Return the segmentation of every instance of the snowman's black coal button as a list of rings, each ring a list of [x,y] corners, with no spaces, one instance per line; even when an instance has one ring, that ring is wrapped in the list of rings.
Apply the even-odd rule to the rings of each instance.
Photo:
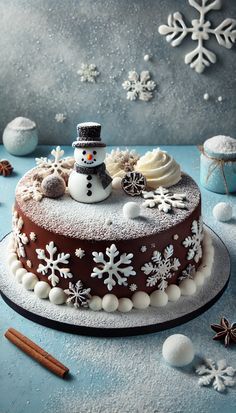
[[[92,195],[92,191],[90,190],[87,191],[87,196],[91,196]]]
[[[91,174],[90,176],[89,174],[87,177],[87,180],[91,180],[92,178]]]
[[[92,186],[91,182],[90,184],[89,182],[87,185],[87,188],[91,188]]]

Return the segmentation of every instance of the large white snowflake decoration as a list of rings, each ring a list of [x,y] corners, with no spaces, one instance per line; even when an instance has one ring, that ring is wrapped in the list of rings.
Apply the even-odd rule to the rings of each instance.
[[[36,171],[35,169],[34,179],[38,179],[40,180],[47,176],[51,174],[58,174],[67,182],[68,178],[73,167],[74,162],[74,158],[63,158],[64,152],[59,145],[51,151],[51,153],[54,159],[49,159],[46,157],[37,158],[35,159],[37,166]]]
[[[23,229],[24,223],[22,217],[19,217],[17,212],[15,210],[13,213],[13,221],[12,219],[13,225],[13,231],[14,247],[17,253],[18,257],[26,258],[24,257],[26,257],[25,246],[25,245],[29,243],[29,240],[26,234],[22,232],[22,227]]]
[[[212,34],[216,39],[220,46],[223,46],[228,49],[231,49],[236,39],[236,30],[233,29],[236,27],[236,19],[226,18],[220,25],[215,28],[211,28],[211,22],[206,19],[206,14],[212,10],[219,10],[221,7],[221,0],[188,0],[189,4],[199,12],[199,19],[192,20],[192,27],[187,27],[187,26],[181,13],[177,12],[168,16],[168,25],[161,25],[158,30],[161,35],[166,35],[166,40],[174,47],[180,45],[183,39],[190,33],[192,40],[197,41],[198,43],[196,48],[185,56],[185,63],[190,65],[197,73],[202,73],[206,67],[210,66],[211,63],[215,63],[217,59],[215,54],[204,46],[204,41],[207,41]]]
[[[124,81],[122,85],[125,90],[127,90],[127,99],[133,101],[137,99],[144,101],[149,101],[153,96],[152,92],[156,87],[156,83],[152,80],[150,80],[150,75],[149,71],[142,71],[140,75],[140,77],[137,72],[133,70],[129,72],[128,76],[128,80]]]
[[[199,378],[198,383],[202,386],[207,386],[211,384],[216,391],[223,392],[227,387],[231,387],[235,385],[235,381],[233,377],[236,371],[233,367],[227,367],[227,364],[225,360],[220,360],[216,363],[210,359],[206,359],[205,364],[201,365],[196,369],[196,373],[204,377]]]
[[[50,281],[53,287],[57,285],[59,281],[59,276],[65,278],[71,278],[74,276],[70,273],[70,269],[67,267],[59,267],[60,264],[68,264],[68,259],[70,258],[70,254],[60,253],[57,254],[56,258],[53,258],[57,251],[57,247],[55,246],[53,240],[46,245],[46,249],[48,256],[46,255],[45,250],[41,249],[36,249],[37,257],[40,261],[41,260],[45,261],[45,265],[40,263],[37,269],[37,273],[42,273],[43,275],[47,274]]]
[[[110,245],[112,246],[106,248],[106,254],[108,258],[107,262],[102,252],[92,252],[93,260],[98,264],[96,268],[95,266],[91,275],[92,278],[98,277],[100,279],[104,276],[108,275],[104,280],[104,284],[106,284],[109,291],[111,291],[116,284],[120,285],[127,286],[127,278],[131,276],[135,276],[136,272],[134,271],[132,266],[129,266],[133,257],[133,253],[124,253],[119,256],[119,252],[115,244]]]
[[[98,72],[95,64],[86,64],[82,63],[81,65],[81,69],[76,72],[81,76],[80,80],[82,81],[80,82],[87,82],[94,83],[96,79],[97,75],[98,77],[100,73]]]
[[[203,239],[204,235],[203,230],[203,221],[201,216],[198,220],[200,221],[194,220],[191,227],[192,235],[185,238],[183,242],[184,248],[188,248],[187,259],[190,260],[194,259],[194,260],[197,264],[202,256],[202,247],[201,243]]]
[[[29,182],[24,185],[19,187],[17,190],[17,192],[20,196],[23,201],[27,201],[31,199],[36,200],[34,201],[40,202],[44,196],[41,189],[41,185],[40,182],[36,181],[32,181],[34,182]]]
[[[143,191],[142,194],[143,198],[147,200],[143,203],[143,206],[152,208],[156,206],[157,205],[159,210],[164,212],[167,213],[171,211],[173,207],[182,209],[187,207],[183,201],[186,199],[186,194],[182,193],[175,194],[171,194],[168,189],[164,188],[160,186],[156,190],[152,191]]]
[[[75,285],[74,284],[70,282],[69,285],[69,289],[64,290],[65,293],[69,296],[66,301],[67,304],[73,304],[75,308],[84,307],[88,307],[88,304],[91,297],[90,293],[91,289],[89,288],[85,289],[82,283],[79,279]]]
[[[150,262],[144,264],[141,269],[144,273],[149,276],[146,283],[147,287],[152,287],[158,284],[158,289],[163,291],[167,288],[168,284],[168,279],[172,276],[174,272],[178,270],[180,263],[179,259],[173,257],[174,251],[173,245],[168,245],[164,250],[163,254],[158,251],[154,251]]]

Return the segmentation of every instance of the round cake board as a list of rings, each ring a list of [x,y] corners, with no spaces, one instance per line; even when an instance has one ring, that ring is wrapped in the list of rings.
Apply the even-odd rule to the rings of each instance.
[[[199,287],[193,296],[181,296],[177,303],[170,302],[164,307],[155,308],[151,307],[145,310],[133,310],[128,313],[119,313],[121,312],[108,313],[101,311],[95,312],[88,309],[77,309],[65,305],[57,306],[49,301],[40,299],[31,291],[26,291],[22,285],[17,283],[7,266],[7,246],[10,234],[6,235],[0,243],[0,286],[1,294],[5,302],[18,313],[27,318],[35,322],[51,328],[75,334],[104,337],[127,336],[136,335],[156,332],[177,326],[186,322],[196,317],[208,309],[220,298],[227,286],[230,274],[230,258],[226,247],[220,238],[209,228],[205,226],[205,230],[210,233],[215,251],[215,256],[211,276],[205,280],[204,286]]]

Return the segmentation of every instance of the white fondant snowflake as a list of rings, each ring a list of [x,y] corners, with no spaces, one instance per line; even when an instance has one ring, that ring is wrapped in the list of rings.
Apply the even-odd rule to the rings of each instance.
[[[147,251],[147,247],[145,246],[141,246],[140,251],[144,253],[145,252]]]
[[[27,260],[26,263],[26,265],[30,268],[32,268],[32,264],[31,260]]]
[[[197,0],[188,0],[189,4],[199,12],[199,18],[192,20],[192,27],[187,27],[187,26],[181,13],[177,12],[168,16],[168,25],[161,25],[158,32],[162,35],[166,35],[166,40],[174,47],[180,45],[183,39],[190,33],[192,40],[197,41],[197,47],[185,56],[185,63],[190,65],[197,73],[202,73],[206,67],[210,66],[211,63],[215,63],[217,59],[215,54],[204,46],[204,41],[210,40],[210,35],[216,36],[215,37],[220,46],[231,49],[236,39],[236,30],[233,29],[236,27],[236,19],[226,18],[220,25],[215,28],[211,28],[211,22],[206,19],[206,14],[212,10],[219,10],[221,7],[221,0]]]
[[[39,182],[35,181],[33,181],[22,186],[18,187],[17,192],[20,196],[23,201],[27,201],[31,199],[35,200],[35,201],[39,202],[42,200],[43,196],[43,194],[41,190],[41,185]]]
[[[19,217],[17,212],[15,210],[13,213],[13,217],[12,221],[13,225],[13,233],[14,245],[14,249],[16,250],[18,257],[20,257],[25,258],[26,256],[25,245],[28,244],[29,240],[25,233],[21,231],[24,225],[24,223],[22,217]]]
[[[185,238],[183,242],[184,248],[188,248],[187,259],[189,260],[194,259],[194,260],[197,264],[202,256],[202,248],[201,243],[203,239],[204,235],[203,230],[203,224],[202,217],[200,217],[199,220],[200,221],[194,220],[191,227],[192,235]]]
[[[75,285],[70,282],[69,285],[69,289],[64,290],[65,293],[69,296],[66,301],[67,305],[73,303],[74,307],[78,308],[81,307],[88,307],[88,303],[91,297],[90,293],[91,289],[89,288],[85,289],[82,283],[79,279]]]
[[[204,377],[199,378],[198,383],[202,386],[207,386],[212,384],[213,388],[219,392],[223,392],[227,387],[231,387],[235,385],[235,381],[233,377],[236,371],[235,369],[229,366],[227,368],[227,364],[225,360],[220,360],[217,362],[215,362],[210,359],[206,359],[205,364],[201,365],[196,369],[196,373]]]
[[[158,289],[163,291],[167,288],[168,284],[167,280],[172,276],[175,271],[177,271],[180,265],[180,262],[178,258],[173,258],[174,250],[173,245],[168,245],[164,250],[163,254],[158,251],[154,251],[150,262],[144,264],[141,269],[145,274],[149,276],[146,283],[147,287],[154,287],[158,282]]]
[[[60,123],[64,123],[67,118],[66,117],[63,113],[57,113],[55,116],[55,118],[56,122]]]
[[[167,213],[171,211],[172,207],[182,209],[187,207],[183,201],[186,199],[186,194],[182,193],[175,194],[171,194],[168,189],[164,188],[160,186],[156,190],[152,191],[143,191],[142,194],[143,198],[148,200],[143,203],[143,206],[152,208],[156,206],[157,205],[159,210],[164,212]]]
[[[81,65],[81,69],[76,72],[81,76],[80,80],[82,81],[80,82],[87,82],[94,83],[96,79],[97,75],[98,77],[100,73],[98,72],[95,64],[86,64],[82,63]]]
[[[93,268],[93,271],[91,275],[92,278],[98,277],[100,279],[107,274],[107,278],[104,279],[104,284],[106,284],[109,291],[111,291],[116,284],[120,285],[127,286],[127,278],[131,276],[135,276],[136,272],[134,271],[132,266],[126,266],[130,264],[133,257],[133,253],[124,253],[119,256],[119,252],[115,244],[110,245],[112,246],[106,248],[106,254],[108,258],[108,261],[106,261],[102,252],[92,252],[93,260],[99,265]]]
[[[85,255],[85,251],[83,249],[79,248],[75,250],[75,254],[78,258],[82,259]]]
[[[54,159],[53,160],[49,159],[46,157],[37,158],[35,159],[37,166],[34,177],[36,179],[42,179],[47,176],[51,174],[59,174],[66,182],[68,179],[69,175],[72,170],[74,162],[73,158],[63,158],[64,153],[64,149],[63,151],[60,146],[57,146],[56,148],[51,151],[51,153]]]
[[[137,285],[134,283],[132,283],[132,285],[131,283],[129,287],[130,291],[135,292],[137,289]]]
[[[36,249],[37,257],[40,261],[41,260],[45,261],[45,265],[40,263],[37,269],[37,273],[42,273],[43,275],[48,274],[48,280],[50,280],[53,287],[57,285],[59,281],[59,276],[65,278],[71,278],[74,276],[70,273],[70,269],[66,267],[59,267],[59,264],[68,264],[68,260],[70,257],[70,253],[64,254],[66,253],[58,253],[56,258],[53,258],[57,251],[57,247],[55,246],[53,240],[46,245],[46,250],[49,256],[47,257],[45,253],[45,250],[41,249]]]
[[[37,238],[37,236],[34,232],[30,232],[29,237],[31,241],[35,242]]]
[[[178,278],[179,283],[180,282],[185,279],[193,279],[194,276],[196,272],[196,269],[194,265],[190,264],[184,269],[186,270],[183,270],[181,274]]]
[[[133,101],[137,99],[144,101],[149,101],[153,96],[152,92],[155,88],[156,87],[156,83],[152,80],[150,80],[150,75],[149,71],[142,71],[140,75],[140,77],[137,72],[133,70],[129,72],[128,76],[128,80],[124,81],[122,85],[123,87],[127,92],[127,99]]]

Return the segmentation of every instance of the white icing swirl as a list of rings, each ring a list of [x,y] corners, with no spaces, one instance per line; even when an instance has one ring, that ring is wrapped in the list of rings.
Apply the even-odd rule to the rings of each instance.
[[[141,172],[146,178],[148,187],[155,189],[160,186],[167,188],[179,182],[181,178],[181,172],[180,165],[175,161],[173,157],[166,152],[159,149],[161,148],[157,148],[152,151],[149,151],[144,155],[140,158],[135,166],[135,170]]]

